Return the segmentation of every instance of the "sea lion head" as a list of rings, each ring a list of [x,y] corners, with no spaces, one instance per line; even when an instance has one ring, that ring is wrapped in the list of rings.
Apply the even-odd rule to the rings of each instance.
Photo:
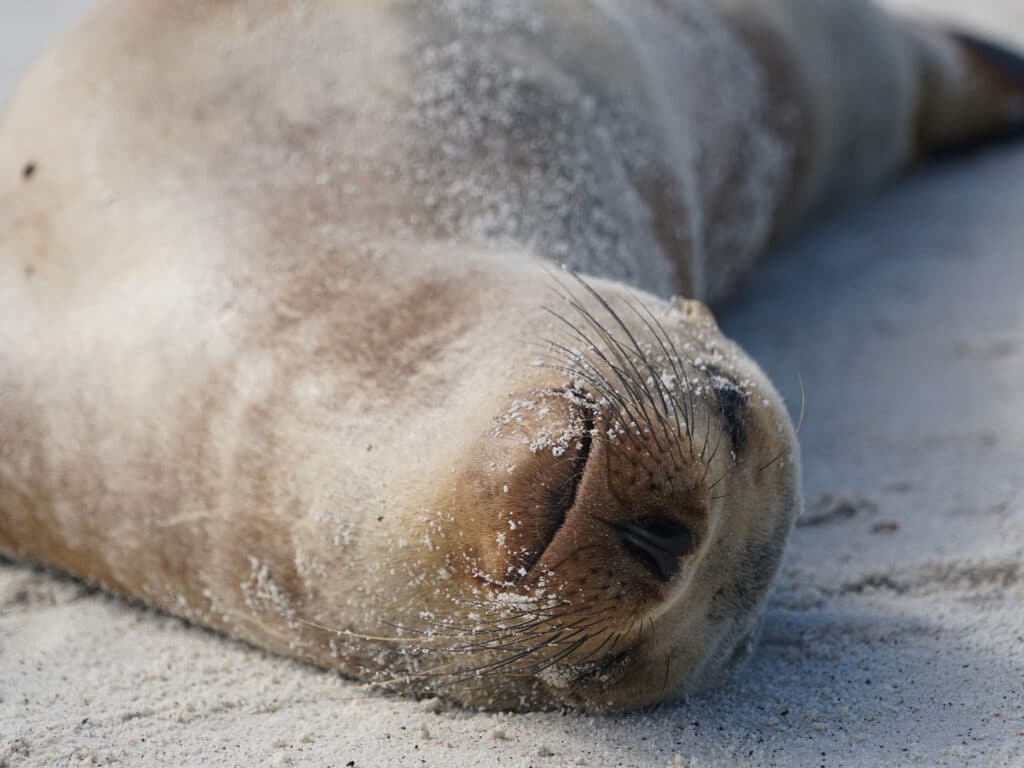
[[[440,507],[446,529],[445,594],[452,608],[446,616],[431,610],[430,631],[444,660],[432,669],[439,692],[475,706],[510,708],[569,705],[591,710],[627,709],[680,697],[717,681],[744,657],[794,519],[799,510],[799,454],[792,425],[782,400],[755,363],[721,333],[709,310],[698,302],[642,300],[609,283],[606,291],[581,280],[549,311],[552,321],[546,352],[533,362],[528,387],[507,393],[490,425],[471,448]]]

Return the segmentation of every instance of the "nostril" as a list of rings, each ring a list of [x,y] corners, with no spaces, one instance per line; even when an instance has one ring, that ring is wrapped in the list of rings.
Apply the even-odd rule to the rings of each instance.
[[[558,454],[545,451],[518,474],[524,479],[518,490],[520,504],[513,531],[520,531],[514,537],[507,534],[502,537],[505,544],[515,538],[512,548],[517,554],[508,571],[519,578],[527,575],[541,559],[564,525],[570,512],[575,505],[591,456],[595,415],[589,408],[573,403],[574,414],[570,422],[574,432],[579,432],[575,440]]]
[[[630,553],[653,572],[661,581],[666,583],[672,580],[679,571],[682,559],[693,552],[698,544],[697,536],[690,528],[674,521],[655,517],[649,517],[631,521],[617,522],[606,521],[616,532],[621,542]]]
[[[589,459],[592,445],[592,431],[594,427],[594,415],[589,409],[582,409],[583,430],[579,440],[577,453],[565,462],[568,466],[568,472],[564,477],[562,483],[552,489],[550,502],[560,527],[571,508],[575,505],[579,487]]]

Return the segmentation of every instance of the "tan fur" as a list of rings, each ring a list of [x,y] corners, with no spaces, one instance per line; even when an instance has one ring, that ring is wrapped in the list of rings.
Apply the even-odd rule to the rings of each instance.
[[[0,123],[0,503],[0,552],[62,569],[190,620],[357,677],[491,707],[579,706],[625,709],[709,685],[742,656],[799,506],[799,458],[792,426],[778,395],[755,364],[723,337],[703,304],[664,302],[673,292],[711,300],[725,297],[768,243],[826,201],[858,193],[909,161],[921,90],[917,39],[861,3],[606,2],[514,3],[502,14],[413,3],[206,3],[124,0],[107,5],[37,65]],[[636,388],[650,391],[648,426],[615,422],[584,375],[596,354],[547,309],[585,328],[607,355],[615,344],[587,325],[588,312],[621,340],[636,336]],[[616,524],[653,516],[689,527],[701,542],[669,583],[659,583],[613,532]],[[583,474],[564,522],[551,523],[560,490],[572,473]],[[855,73],[828,68],[836,44],[875,67]],[[552,275],[542,261],[562,261],[594,276],[587,285]],[[742,438],[730,434],[729,397],[742,399]],[[518,660],[519,650],[541,640],[544,647]]]

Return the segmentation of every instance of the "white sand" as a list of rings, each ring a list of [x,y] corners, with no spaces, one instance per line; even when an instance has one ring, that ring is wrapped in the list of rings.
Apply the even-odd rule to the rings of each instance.
[[[797,406],[801,376],[808,403],[803,432],[808,513],[794,537],[759,649],[733,686],[682,706],[613,719],[551,714],[521,716],[476,714],[374,694],[326,673],[282,660],[28,567],[0,564],[0,766],[125,765],[466,765],[601,766],[1024,765],[1024,188],[1023,148],[998,150],[954,166],[935,167],[814,233],[768,263],[723,319],[726,329],[744,343]],[[88,1],[3,0],[0,12],[0,101],[32,55]],[[987,0],[959,10],[957,0],[899,0],[904,5],[960,12],[978,24],[1024,42],[1024,19],[1018,0]]]

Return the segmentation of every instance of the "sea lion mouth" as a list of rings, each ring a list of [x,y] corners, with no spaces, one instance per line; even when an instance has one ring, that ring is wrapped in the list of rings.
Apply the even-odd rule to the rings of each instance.
[[[546,684],[555,689],[568,690],[578,690],[597,685],[607,685],[616,681],[625,671],[631,658],[631,651],[612,652],[601,659],[579,663],[555,663],[539,673],[538,677]]]
[[[641,493],[632,488],[617,494],[611,475],[633,467],[631,481],[636,482],[642,460],[614,452],[603,436],[604,416],[591,393],[570,387],[562,390],[561,397],[568,401],[569,423],[574,425],[573,436],[554,459],[549,453],[539,460],[548,467],[540,483],[542,487],[531,494],[536,514],[531,518],[532,546],[521,549],[512,581],[521,585],[531,582],[541,570],[546,574],[560,566],[571,553],[566,551],[555,557],[556,543],[567,522],[593,520],[610,532],[622,552],[662,585],[670,584],[682,569],[684,561],[700,547],[702,529],[667,511],[674,506],[668,479],[661,487],[652,478]],[[649,496],[652,487],[668,497],[657,499]]]

